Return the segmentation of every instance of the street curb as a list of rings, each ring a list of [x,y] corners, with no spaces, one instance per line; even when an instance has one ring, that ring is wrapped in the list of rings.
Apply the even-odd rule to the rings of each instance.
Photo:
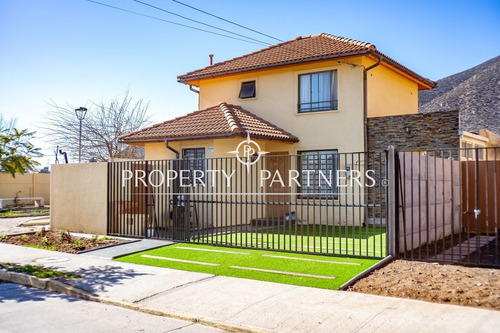
[[[41,278],[23,273],[9,271],[4,269],[0,269],[0,281],[9,282],[28,286],[43,290],[61,293],[75,297],[108,305],[116,306],[153,315],[165,317],[187,321],[203,325],[221,329],[231,332],[248,333],[265,333],[274,332],[269,330],[238,325],[229,324],[207,318],[192,316],[180,313],[172,312],[167,312],[153,309],[134,303],[123,301],[115,300],[98,296],[63,282],[51,279]]]

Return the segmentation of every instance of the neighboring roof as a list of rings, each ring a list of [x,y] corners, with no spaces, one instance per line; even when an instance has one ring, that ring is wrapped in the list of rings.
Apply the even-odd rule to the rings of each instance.
[[[127,143],[155,142],[167,140],[173,141],[198,139],[205,138],[228,137],[240,136],[245,137],[249,134],[253,138],[257,138],[281,141],[298,142],[298,138],[282,129],[243,109],[239,106],[222,103],[220,105],[214,106],[203,110],[199,110],[177,118],[167,121],[133,132],[123,135],[119,137],[120,142]]]
[[[178,76],[178,82],[184,82],[248,71],[270,67],[328,59],[363,54],[371,54],[377,57],[382,57],[384,62],[394,67],[426,85],[432,88],[436,86],[436,82],[430,80],[421,76],[382,53],[377,50],[375,45],[346,38],[331,35],[326,33],[322,33],[314,36],[298,37],[293,40],[282,43],[245,55],[215,64]]]

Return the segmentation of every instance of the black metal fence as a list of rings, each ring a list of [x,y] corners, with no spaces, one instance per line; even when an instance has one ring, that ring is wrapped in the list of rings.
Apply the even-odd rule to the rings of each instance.
[[[387,256],[387,235],[390,231],[387,225],[388,200],[387,191],[387,152],[373,153],[338,153],[334,151],[304,152],[299,155],[265,155],[246,158],[229,157],[217,158],[119,162],[109,162],[108,234],[113,235],[167,239],[185,242],[296,252],[380,258]]]
[[[500,266],[499,228],[500,222],[500,148],[464,148],[460,149],[415,152],[400,152],[396,154],[397,162],[398,203],[399,209],[398,220],[398,248],[399,256],[405,259],[478,266]]]

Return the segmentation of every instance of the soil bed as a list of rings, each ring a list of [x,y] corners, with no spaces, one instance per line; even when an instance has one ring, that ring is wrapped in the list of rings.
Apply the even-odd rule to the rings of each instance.
[[[348,290],[370,294],[416,299],[426,301],[478,307],[500,310],[500,270],[496,269],[478,268],[465,267],[452,265],[446,265],[400,260],[396,260],[359,281]]]
[[[67,232],[43,231],[32,234],[27,234],[21,235],[0,237],[0,242],[18,245],[28,246],[57,251],[62,252],[75,254],[81,251],[89,250],[105,246],[107,246],[124,242],[123,240],[114,239],[110,239],[106,237],[99,237],[96,235],[91,238],[76,237]]]

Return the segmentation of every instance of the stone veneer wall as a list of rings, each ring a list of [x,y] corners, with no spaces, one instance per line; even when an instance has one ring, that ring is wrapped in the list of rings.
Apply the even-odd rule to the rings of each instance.
[[[368,118],[368,151],[372,152],[384,150],[390,145],[394,145],[397,150],[407,151],[416,150],[425,150],[448,149],[459,148],[460,137],[459,136],[459,111],[446,111],[423,114],[400,115],[380,117]],[[410,133],[406,133],[405,127],[409,125]]]
[[[459,126],[459,111],[446,111],[423,114],[400,115],[368,118],[368,152],[380,152],[385,150],[389,145],[393,145],[397,151],[415,151],[456,149],[460,147]],[[376,208],[367,208],[367,216],[372,217],[372,221],[365,221],[369,223],[380,224],[384,225],[387,214],[384,203],[386,202],[386,191],[379,192],[367,189],[367,200],[368,204],[374,204]],[[385,169],[385,159],[379,161],[376,157],[371,168],[375,170],[375,174],[379,174],[381,166]],[[458,158],[458,151],[452,151],[452,156]],[[407,133],[405,129],[408,125],[411,133]],[[436,151],[435,156],[439,157],[441,153]],[[451,152],[446,150],[443,154],[447,155]]]

